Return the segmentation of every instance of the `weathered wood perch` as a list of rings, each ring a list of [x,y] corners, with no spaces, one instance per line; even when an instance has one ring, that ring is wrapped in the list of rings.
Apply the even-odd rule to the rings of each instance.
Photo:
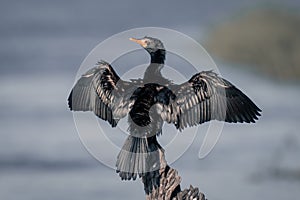
[[[180,183],[182,178],[178,175],[178,171],[170,167],[166,162],[163,149],[159,150],[160,156],[160,167],[158,181],[158,186],[153,186],[153,174],[149,173],[142,177],[142,181],[144,185],[144,189],[146,194],[146,200],[170,200],[168,199],[177,200],[193,199],[198,200],[205,200],[205,195],[199,191],[199,189],[192,186],[188,189],[181,190]]]

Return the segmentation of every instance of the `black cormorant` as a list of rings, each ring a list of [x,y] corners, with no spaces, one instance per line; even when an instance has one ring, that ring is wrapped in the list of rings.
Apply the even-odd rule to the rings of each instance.
[[[166,51],[161,41],[155,38],[149,37],[145,37],[141,39],[129,38],[133,41],[141,45],[151,56],[151,62],[144,74],[144,78],[133,81],[125,81],[120,78],[109,63],[103,61],[99,62],[96,66],[85,73],[77,82],[73,88],[68,99],[68,103],[71,110],[76,111],[92,111],[100,118],[109,122],[113,128],[116,126],[119,120],[129,114],[128,121],[129,126],[128,130],[130,134],[126,140],[122,149],[118,156],[116,166],[120,177],[125,180],[136,179],[137,175],[142,176],[146,173],[155,172],[159,169],[159,150],[163,150],[156,140],[157,135],[161,134],[162,127],[164,122],[170,123],[174,124],[177,129],[181,130],[189,126],[194,126],[212,120],[218,120],[233,123],[242,122],[255,122],[260,114],[261,110],[241,91],[228,81],[222,78],[212,71],[205,71],[195,74],[186,82],[176,85],[162,76],[161,71],[164,65]]]

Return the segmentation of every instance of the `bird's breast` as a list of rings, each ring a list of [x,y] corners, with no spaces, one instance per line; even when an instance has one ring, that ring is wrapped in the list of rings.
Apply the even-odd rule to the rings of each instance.
[[[155,96],[154,92],[146,90],[145,90],[141,92],[140,92],[136,98],[136,99],[129,113],[129,115],[133,122],[137,125],[143,127],[143,126],[147,126],[150,122],[150,114],[149,112],[151,108],[155,103]]]

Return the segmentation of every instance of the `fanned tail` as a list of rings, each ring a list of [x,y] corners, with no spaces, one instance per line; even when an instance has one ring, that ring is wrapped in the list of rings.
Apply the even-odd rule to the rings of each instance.
[[[160,164],[160,151],[162,151],[161,147],[158,143],[156,139],[156,135],[149,137],[137,137],[129,135],[124,144],[117,158],[116,167],[117,167],[116,172],[118,173],[122,180],[132,180],[130,179],[136,180],[137,176],[142,177],[150,173],[153,178],[157,183],[157,178],[159,174]]]

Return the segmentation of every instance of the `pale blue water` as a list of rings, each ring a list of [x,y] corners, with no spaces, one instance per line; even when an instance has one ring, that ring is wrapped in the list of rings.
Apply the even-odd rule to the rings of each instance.
[[[7,200],[74,199],[144,199],[142,182],[122,182],[113,170],[102,165],[87,152],[79,140],[73,120],[72,113],[68,111],[66,100],[73,83],[79,65],[90,50],[101,41],[112,34],[131,28],[143,26],[161,26],[178,30],[195,37],[203,33],[209,24],[218,21],[232,11],[249,4],[249,1],[234,1],[221,5],[217,3],[172,3],[174,9],[169,9],[169,3],[162,3],[154,15],[149,9],[156,3],[152,1],[147,4],[136,1],[121,4],[111,1],[107,4],[96,1],[85,3],[78,1],[31,1],[1,1],[0,14],[0,127],[1,134],[0,147],[0,199]],[[219,67],[222,75],[246,92],[263,110],[263,115],[258,123],[249,125],[226,125],[217,146],[205,159],[199,160],[197,156],[203,136],[199,135],[186,153],[172,165],[182,176],[182,187],[187,187],[191,184],[198,187],[206,194],[208,199],[296,199],[300,194],[300,158],[300,136],[299,132],[300,104],[299,84],[287,84],[266,79],[253,73],[223,65]],[[285,175],[273,172],[279,168]],[[289,1],[290,4],[300,6],[296,1]]]

